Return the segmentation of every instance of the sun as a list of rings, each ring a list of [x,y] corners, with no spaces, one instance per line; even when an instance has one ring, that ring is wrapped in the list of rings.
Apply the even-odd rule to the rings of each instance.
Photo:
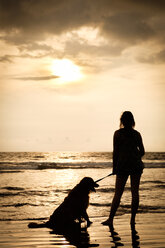
[[[60,81],[65,82],[71,82],[79,80],[82,78],[82,73],[81,75],[80,67],[73,63],[71,60],[67,59],[55,59],[57,60],[53,60],[51,67],[51,68],[53,75],[58,76]]]

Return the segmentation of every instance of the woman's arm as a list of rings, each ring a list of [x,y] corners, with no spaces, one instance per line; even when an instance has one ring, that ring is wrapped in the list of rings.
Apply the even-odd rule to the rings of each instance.
[[[145,151],[143,143],[142,138],[139,132],[138,146],[141,158],[145,153]]]
[[[113,172],[112,170],[113,174],[116,174],[117,163],[118,151],[119,147],[118,146],[118,133],[117,130],[114,134],[113,141]]]

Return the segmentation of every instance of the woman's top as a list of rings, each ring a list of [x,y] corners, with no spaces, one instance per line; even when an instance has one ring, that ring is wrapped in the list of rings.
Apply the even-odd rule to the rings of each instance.
[[[113,173],[116,174],[132,174],[142,172],[144,166],[142,161],[141,158],[144,154],[144,148],[141,136],[139,132],[131,128],[127,129],[126,128],[122,128],[114,132],[113,149]]]

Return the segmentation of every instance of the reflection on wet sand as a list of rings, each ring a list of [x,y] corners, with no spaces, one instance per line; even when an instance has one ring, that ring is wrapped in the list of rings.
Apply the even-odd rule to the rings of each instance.
[[[124,245],[121,241],[121,239],[119,235],[115,230],[113,226],[109,227],[109,232],[110,230],[112,240],[111,242],[115,244],[110,248],[120,247],[118,246],[124,246]],[[131,225],[131,229],[132,243],[132,248],[140,248],[140,238],[137,231],[136,232],[135,225]]]
[[[98,244],[91,244],[90,241],[90,237],[86,227],[81,228],[80,224],[78,223],[74,223],[73,225],[69,227],[62,230],[54,230],[50,232],[50,234],[63,235],[67,241],[68,241],[70,245],[74,245],[76,247],[80,248],[97,247],[100,245]],[[66,244],[67,243],[64,243],[64,247]],[[57,245],[57,243],[54,244]]]
[[[120,246],[124,246],[124,245],[121,241],[121,239],[118,233],[115,231],[113,226],[110,226],[109,229],[111,234],[112,240],[111,242],[114,243],[114,246],[111,246],[111,248],[119,247]]]
[[[135,225],[131,225],[132,239],[132,247],[135,248],[140,248],[140,238],[137,231],[136,232]]]

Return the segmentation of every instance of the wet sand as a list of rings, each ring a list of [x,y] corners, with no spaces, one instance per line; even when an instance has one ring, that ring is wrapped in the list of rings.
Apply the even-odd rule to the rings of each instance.
[[[165,215],[162,213],[146,213],[144,214],[138,214],[137,219],[136,230],[131,230],[129,222],[130,215],[126,214],[121,216],[116,216],[114,223],[114,230],[115,231],[111,232],[108,226],[104,226],[100,223],[106,219],[106,217],[91,217],[93,224],[87,229],[84,228],[81,233],[77,232],[70,233],[66,235],[55,234],[52,230],[45,228],[34,229],[30,229],[26,226],[30,221],[0,221],[0,248],[15,247],[15,248],[22,247],[44,248],[55,247],[98,247],[98,246],[102,248],[107,247],[120,247],[118,246],[131,247],[161,248],[165,247]]]

